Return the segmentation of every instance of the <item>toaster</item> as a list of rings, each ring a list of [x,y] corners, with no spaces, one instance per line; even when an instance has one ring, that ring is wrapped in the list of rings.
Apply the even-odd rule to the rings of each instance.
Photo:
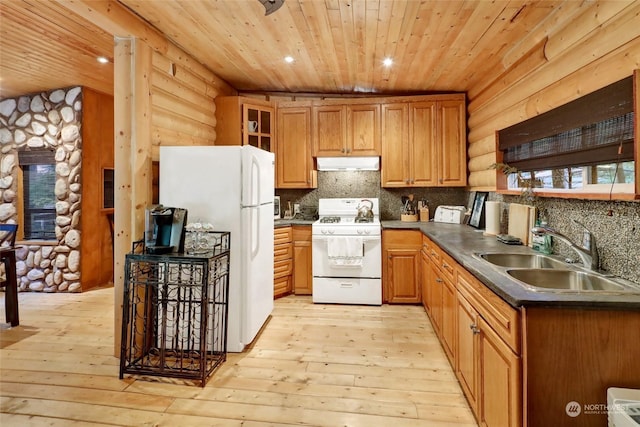
[[[466,211],[466,208],[463,206],[452,206],[442,205],[437,207],[434,216],[434,222],[461,224],[463,223]]]

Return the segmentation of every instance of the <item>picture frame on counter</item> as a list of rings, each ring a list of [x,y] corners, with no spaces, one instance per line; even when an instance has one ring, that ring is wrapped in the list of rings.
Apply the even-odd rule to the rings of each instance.
[[[276,219],[276,220],[281,218],[281,203],[280,196],[274,196],[274,219]]]
[[[471,210],[471,215],[469,221],[469,225],[475,228],[483,228],[485,219],[485,203],[488,197],[488,192],[476,192]]]

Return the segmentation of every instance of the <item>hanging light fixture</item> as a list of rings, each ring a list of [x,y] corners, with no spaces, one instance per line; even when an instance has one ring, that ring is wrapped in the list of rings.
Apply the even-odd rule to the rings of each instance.
[[[265,8],[265,16],[270,14],[274,12],[280,8],[283,4],[285,0],[258,0]]]

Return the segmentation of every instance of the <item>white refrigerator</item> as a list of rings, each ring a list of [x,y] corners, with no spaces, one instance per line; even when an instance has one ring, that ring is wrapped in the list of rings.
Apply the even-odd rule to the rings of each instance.
[[[188,146],[184,147],[160,147],[160,157],[159,202],[168,207],[179,207],[188,209],[188,222],[207,222],[213,224],[215,230],[231,232],[227,334],[227,351],[240,353],[255,337],[273,310],[274,162],[274,154],[251,146]]]

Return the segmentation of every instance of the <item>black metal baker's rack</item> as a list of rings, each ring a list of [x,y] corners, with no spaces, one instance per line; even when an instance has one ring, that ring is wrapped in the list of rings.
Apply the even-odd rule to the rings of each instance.
[[[208,234],[213,244],[208,252],[196,254],[175,254],[153,255],[136,252],[136,243],[134,243],[134,252],[126,255],[120,366],[120,378],[127,374],[169,377],[196,380],[204,387],[208,378],[217,367],[226,360],[227,348],[227,334],[230,240],[230,232],[215,232]]]

